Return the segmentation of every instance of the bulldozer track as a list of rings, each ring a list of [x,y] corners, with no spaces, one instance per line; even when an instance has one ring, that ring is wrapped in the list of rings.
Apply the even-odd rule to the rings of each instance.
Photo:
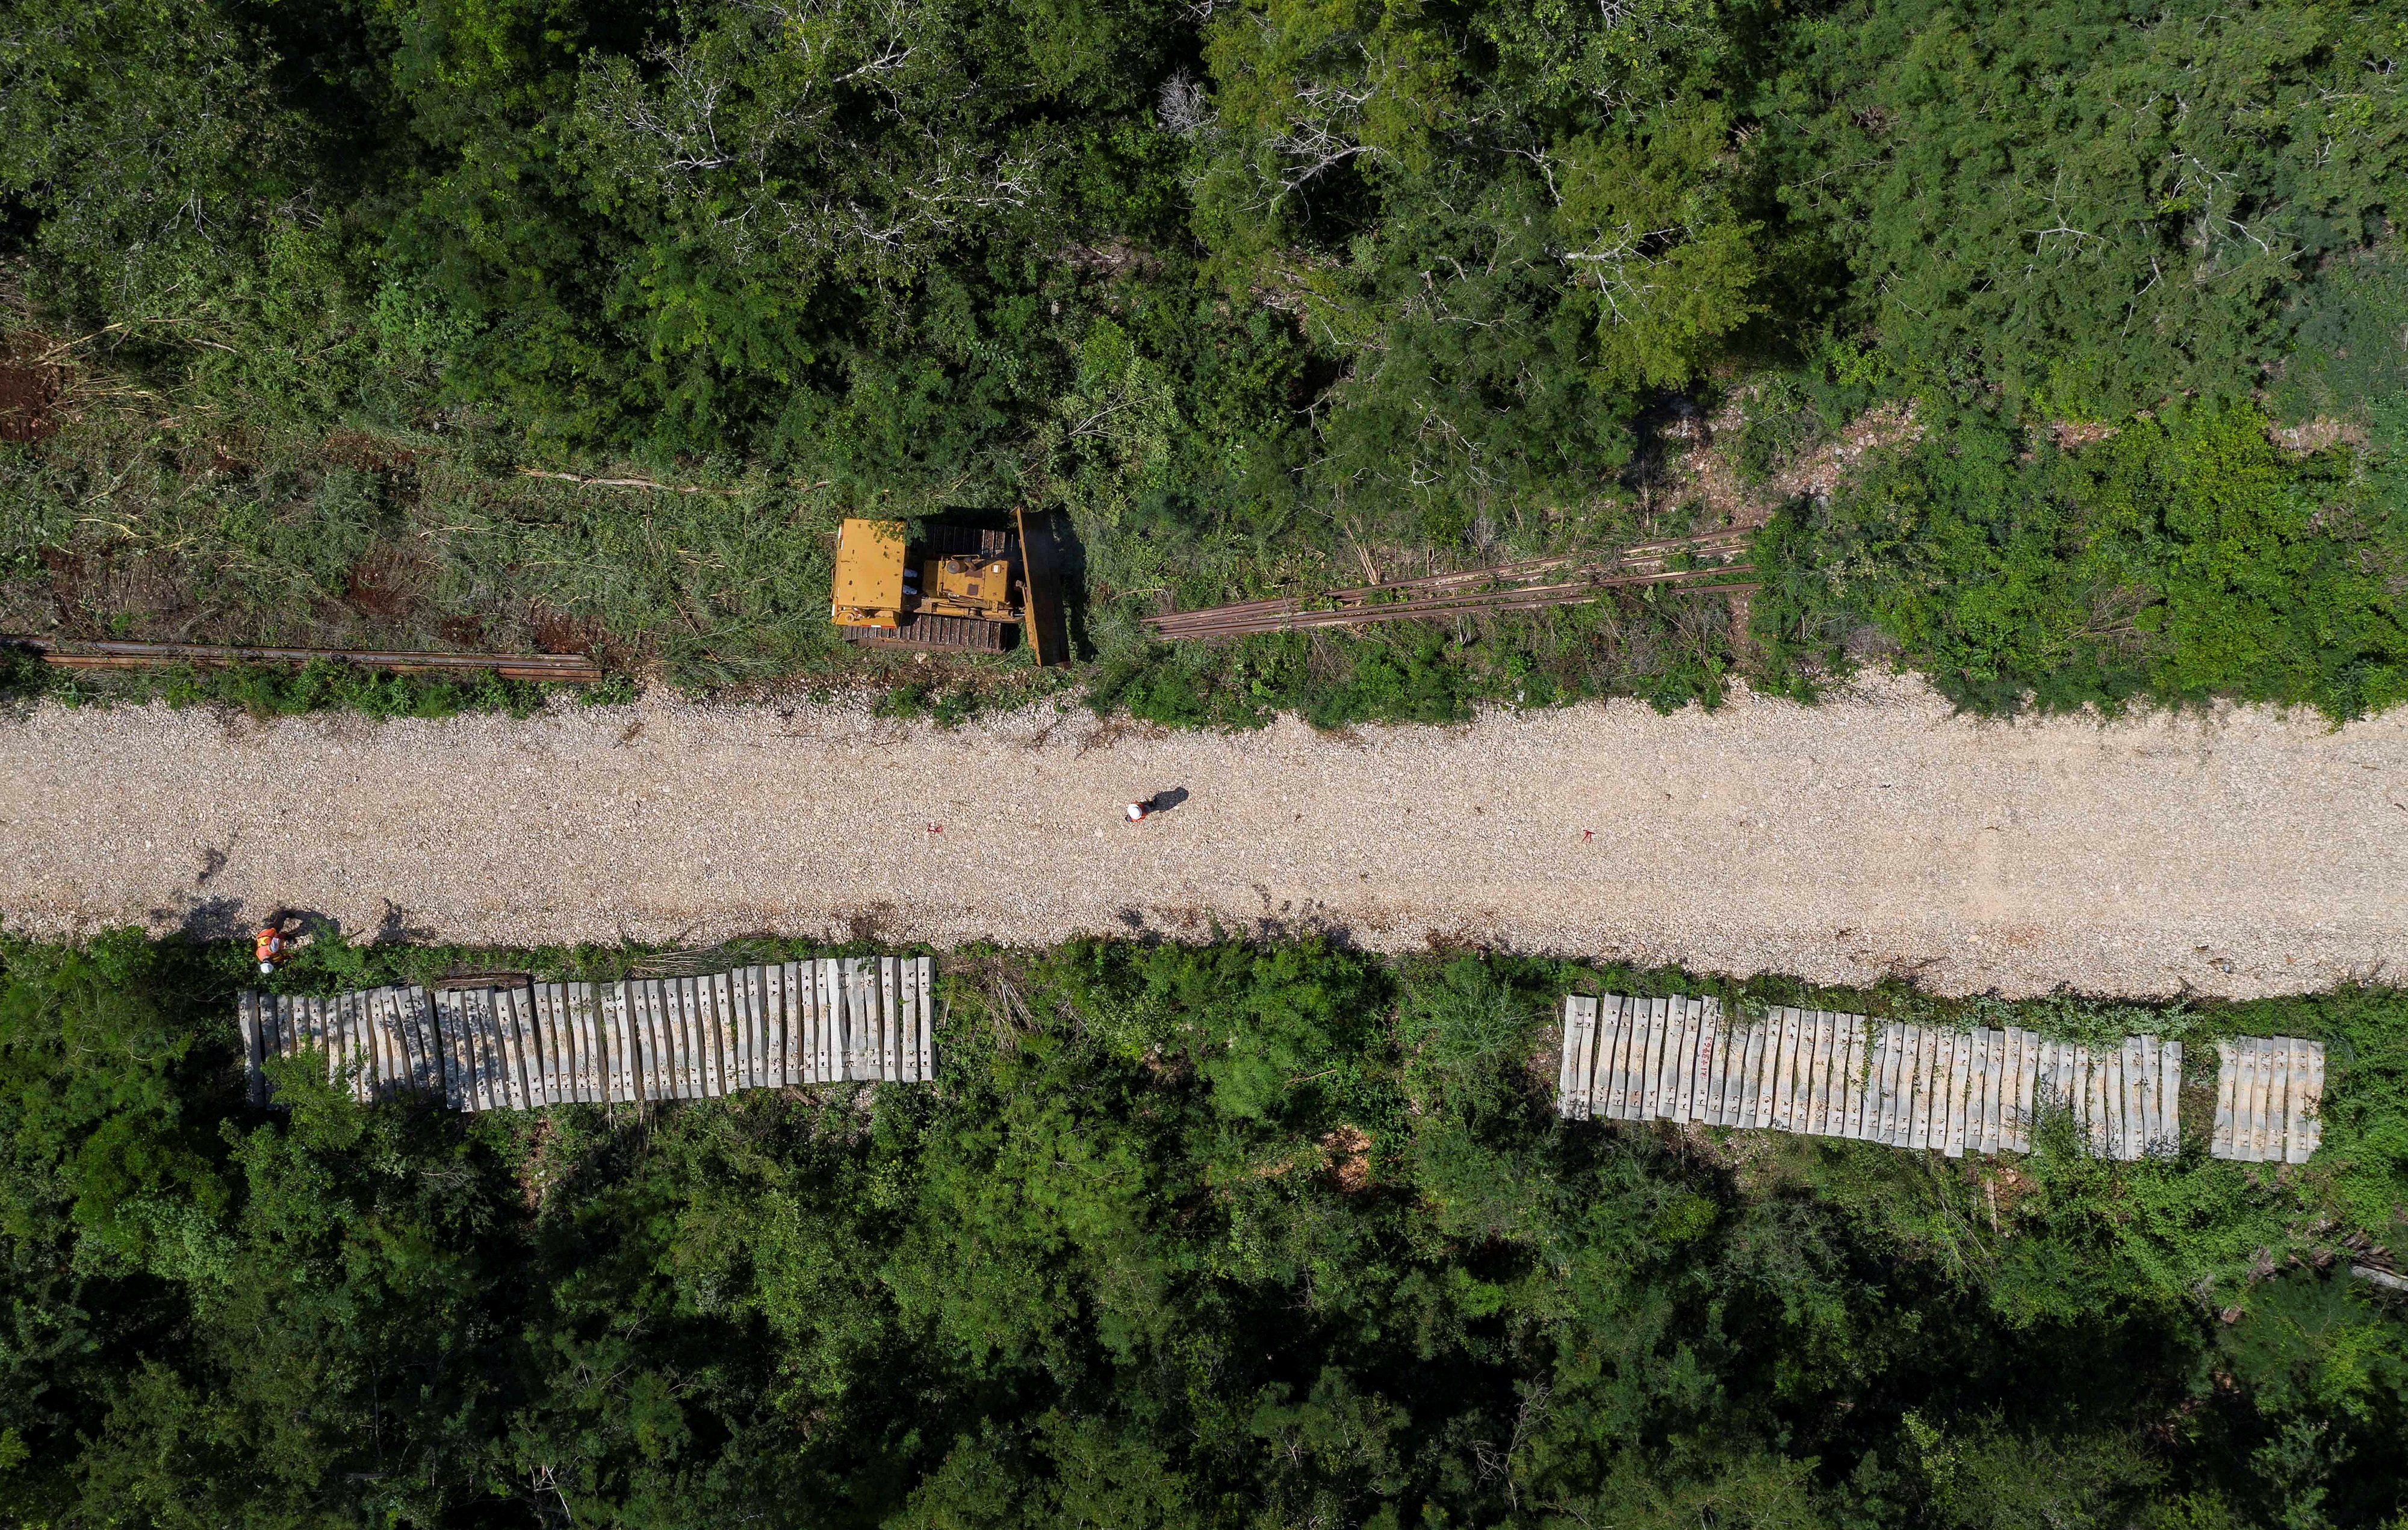
[[[846,641],[865,646],[1002,653],[1010,624],[970,618],[909,613],[895,629],[845,626],[838,629]]]

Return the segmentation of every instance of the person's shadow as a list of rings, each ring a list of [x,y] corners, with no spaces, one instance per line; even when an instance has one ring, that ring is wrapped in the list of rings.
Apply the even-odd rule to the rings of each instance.
[[[259,927],[273,927],[287,940],[287,960],[315,944],[322,937],[329,944],[339,943],[342,937],[342,925],[336,917],[314,910],[285,907],[275,909],[259,922]]]
[[[1188,800],[1189,793],[1182,787],[1175,787],[1156,794],[1144,801],[1149,814],[1158,814],[1166,812]]]

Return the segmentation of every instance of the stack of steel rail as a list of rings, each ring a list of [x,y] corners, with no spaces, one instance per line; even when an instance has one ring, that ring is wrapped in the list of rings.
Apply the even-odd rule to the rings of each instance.
[[[1736,593],[1755,589],[1746,557],[1753,532],[1727,531],[1696,537],[1633,545],[1608,561],[1568,556],[1521,562],[1484,569],[1333,590],[1320,593],[1259,599],[1146,618],[1145,625],[1153,635],[1167,638],[1230,636],[1407,620],[1523,610],[1596,601],[1609,589],[1660,586],[1698,593]]]

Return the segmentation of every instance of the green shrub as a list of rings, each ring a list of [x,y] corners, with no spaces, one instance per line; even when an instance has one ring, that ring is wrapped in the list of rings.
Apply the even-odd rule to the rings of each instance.
[[[1758,626],[1780,674],[1833,652],[1853,625],[1875,627],[1960,707],[1982,711],[2121,706],[2141,698],[2179,706],[2220,696],[2316,708],[2337,720],[2383,709],[2408,694],[2408,636],[2396,571],[2408,564],[2408,508],[2391,486],[2389,457],[2364,465],[2344,452],[2293,459],[2268,440],[2266,418],[2247,407],[2203,406],[2130,423],[2110,437],[2071,454],[1978,418],[1962,419],[1880,465],[1822,508],[1794,508],[1759,539],[1756,559],[1767,580]]]
[[[929,1524],[1248,1523],[1264,1512],[1360,1523],[1522,1523],[1532,1507],[1597,1523],[1941,1525],[2387,1523],[2407,1479],[2408,1315],[2343,1266],[2401,1216],[2396,1157],[2368,1167],[2408,1114],[2392,1055],[2408,1001],[2387,990],[2157,1012],[2080,1002],[1957,1001],[1502,957],[1383,961],[1311,942],[1082,942],[1039,953],[966,949],[939,966],[940,1082],[464,1117],[427,1100],[359,1105],[304,1063],[271,1066],[287,1108],[250,1109],[236,1064],[231,993],[254,980],[246,946],[113,935],[82,949],[0,942],[0,1481],[20,1517],[158,1523],[376,1517],[426,1524],[566,1499],[595,1522],[815,1523],[835,1501],[868,1519]],[[1568,985],[2006,1019],[2070,1034],[2111,1022],[2324,1036],[2337,1059],[2325,1151],[2301,1170],[2183,1158],[2110,1165],[2071,1152],[2060,1120],[2031,1156],[1960,1159],[1774,1134],[1681,1133],[1555,1117],[1541,1024]],[[474,966],[607,976],[653,954],[638,949],[482,951],[350,942],[322,929],[275,983],[315,993]],[[809,944],[753,938],[731,961],[814,955]]]
[[[378,719],[410,718],[437,719],[473,712],[499,712],[523,719],[543,708],[547,688],[537,682],[509,679],[492,671],[400,674],[329,660],[314,660],[303,665],[246,665],[204,668],[176,666],[154,671],[72,671],[52,667],[28,653],[0,679],[0,693],[29,698],[52,696],[74,705],[136,705],[161,699],[175,707],[222,705],[236,707],[262,719],[341,709]],[[623,679],[592,701],[633,699],[632,684]],[[563,688],[584,696],[588,688]]]

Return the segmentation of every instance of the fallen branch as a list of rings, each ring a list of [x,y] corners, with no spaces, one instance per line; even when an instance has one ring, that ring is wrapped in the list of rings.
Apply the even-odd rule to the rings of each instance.
[[[734,495],[741,491],[728,488],[670,485],[645,479],[630,478],[595,478],[559,471],[543,470],[523,466],[517,470],[521,475],[539,479],[565,481],[583,486],[644,489],[654,491],[692,494]]]

